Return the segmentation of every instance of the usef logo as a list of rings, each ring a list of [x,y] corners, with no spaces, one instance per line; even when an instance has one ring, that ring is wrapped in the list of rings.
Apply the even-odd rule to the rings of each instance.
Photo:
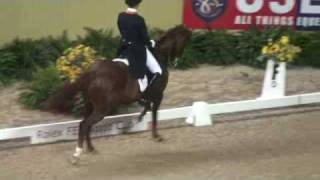
[[[228,0],[192,0],[192,4],[194,13],[203,20],[207,22],[208,23],[214,20],[223,14],[224,11],[226,6],[226,1]]]

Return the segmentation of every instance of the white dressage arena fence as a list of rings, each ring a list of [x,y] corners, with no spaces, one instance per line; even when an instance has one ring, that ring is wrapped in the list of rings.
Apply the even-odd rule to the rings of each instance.
[[[258,99],[242,101],[220,103],[214,104],[208,104],[205,102],[196,102],[191,106],[164,110],[160,110],[158,114],[158,121],[164,121],[185,118],[187,123],[196,126],[208,126],[213,124],[214,118],[212,120],[212,115],[241,112],[256,110],[260,110],[273,108],[277,108],[309,104],[320,103],[320,93],[312,93],[310,94],[303,94],[270,99]],[[72,121],[49,124],[4,129],[0,130],[0,141],[4,141],[22,138],[30,138],[30,144],[37,144],[57,142],[60,141],[73,140],[77,139],[78,132],[78,128],[80,120]],[[149,123],[151,120],[151,114],[149,111],[141,122],[137,122],[139,113],[130,114],[106,117],[106,118],[95,126],[92,132],[92,136],[96,137],[112,135],[116,135],[129,132],[136,132],[149,130]]]

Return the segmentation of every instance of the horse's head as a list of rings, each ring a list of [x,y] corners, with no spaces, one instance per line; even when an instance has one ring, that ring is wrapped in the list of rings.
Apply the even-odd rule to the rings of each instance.
[[[168,65],[168,61],[171,63],[177,58],[181,56],[188,40],[189,40],[192,34],[192,32],[188,29],[182,25],[179,25],[169,30],[164,34],[160,37],[156,44],[156,54],[157,54],[160,61],[166,65],[167,63]]]

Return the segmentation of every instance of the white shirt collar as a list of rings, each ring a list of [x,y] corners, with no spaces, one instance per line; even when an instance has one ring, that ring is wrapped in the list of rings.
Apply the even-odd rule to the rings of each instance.
[[[130,13],[137,13],[137,9],[133,8],[127,8],[127,10],[126,11]]]

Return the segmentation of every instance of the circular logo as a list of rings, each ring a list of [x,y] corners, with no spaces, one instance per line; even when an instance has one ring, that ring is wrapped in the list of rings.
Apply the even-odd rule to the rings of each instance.
[[[207,22],[210,22],[218,17],[223,14],[224,10],[226,6],[226,0],[192,0],[193,5],[193,9],[196,14],[202,19]]]

